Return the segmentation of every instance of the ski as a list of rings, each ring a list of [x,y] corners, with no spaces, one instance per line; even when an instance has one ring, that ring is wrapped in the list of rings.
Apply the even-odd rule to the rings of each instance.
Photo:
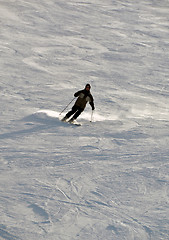
[[[77,126],[81,126],[83,125],[77,122],[66,122],[69,124]]]
[[[67,121],[63,120],[65,121],[61,120],[62,122],[72,125],[78,126],[82,126],[82,124],[75,121],[74,122],[68,121]]]

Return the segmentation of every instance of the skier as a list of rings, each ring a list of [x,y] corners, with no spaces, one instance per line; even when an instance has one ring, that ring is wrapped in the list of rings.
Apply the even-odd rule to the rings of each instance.
[[[83,112],[86,106],[86,105],[88,101],[91,106],[93,111],[95,109],[94,105],[94,101],[93,97],[90,92],[90,88],[91,88],[90,84],[86,84],[85,88],[84,89],[79,91],[74,94],[75,97],[78,97],[73,107],[72,106],[72,110],[68,112],[62,120],[62,121],[66,121],[68,119],[73,115],[73,117],[67,122],[73,123],[76,118]]]

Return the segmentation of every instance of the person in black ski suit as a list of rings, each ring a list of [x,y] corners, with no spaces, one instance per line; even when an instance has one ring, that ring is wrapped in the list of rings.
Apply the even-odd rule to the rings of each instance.
[[[79,91],[74,94],[75,97],[78,97],[74,105],[71,110],[71,111],[68,112],[62,120],[63,121],[65,121],[73,115],[73,116],[69,121],[69,122],[73,122],[84,110],[88,101],[91,106],[93,111],[95,109],[94,104],[94,100],[92,94],[90,92],[91,87],[90,84],[86,84],[85,89]]]

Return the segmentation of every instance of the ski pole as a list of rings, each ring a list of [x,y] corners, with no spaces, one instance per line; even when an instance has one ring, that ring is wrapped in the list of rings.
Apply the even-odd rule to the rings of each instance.
[[[93,121],[93,116],[94,110],[92,110],[91,117],[90,123],[91,122]]]
[[[72,103],[75,98],[76,97],[74,97],[65,108],[61,111],[59,115],[61,115],[61,113],[65,111],[68,106]]]

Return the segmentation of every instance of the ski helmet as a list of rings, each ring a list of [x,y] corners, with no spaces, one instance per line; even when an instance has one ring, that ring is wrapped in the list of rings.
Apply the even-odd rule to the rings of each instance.
[[[85,88],[89,87],[89,90],[91,88],[90,84],[86,84]]]

